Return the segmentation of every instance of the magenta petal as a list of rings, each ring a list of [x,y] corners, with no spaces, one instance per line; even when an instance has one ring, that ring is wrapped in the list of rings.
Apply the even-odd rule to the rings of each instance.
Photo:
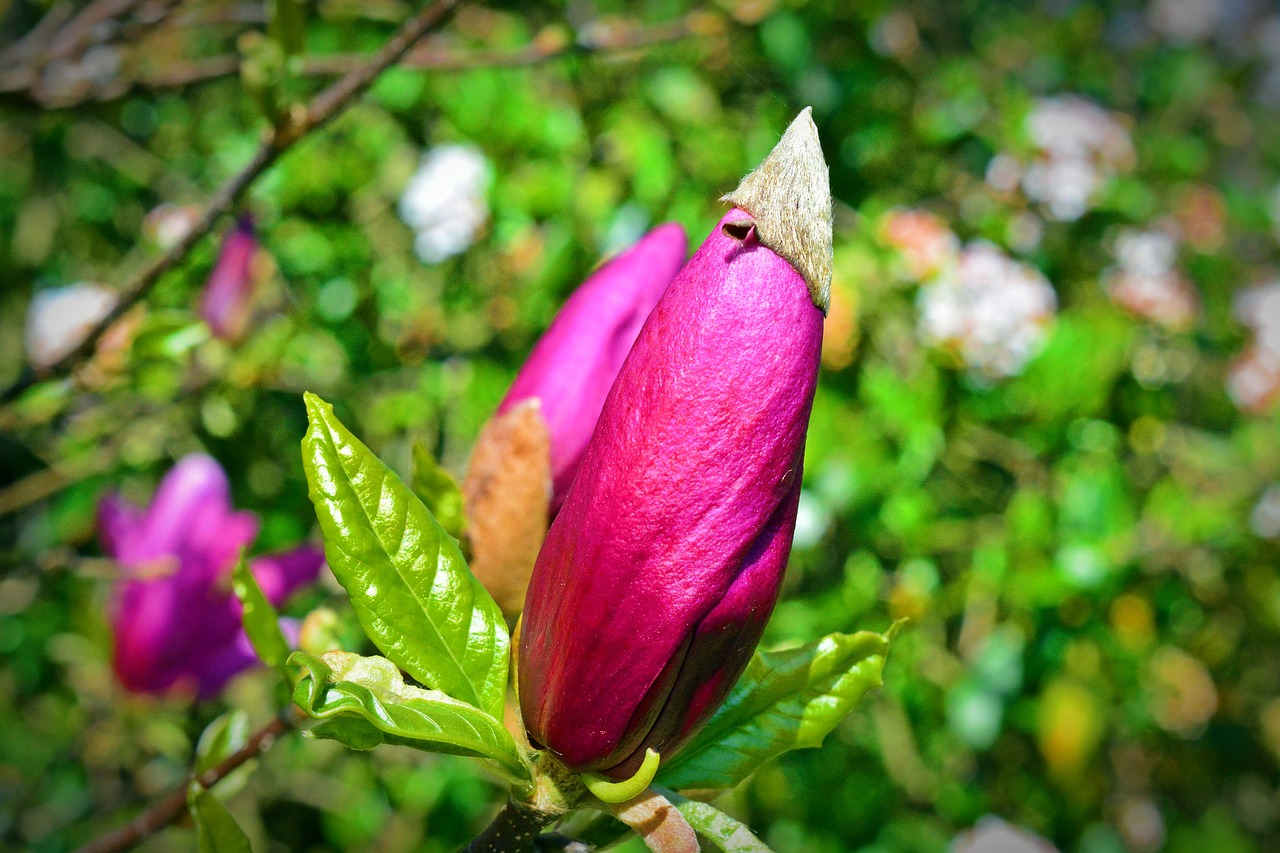
[[[749,234],[741,239],[725,234],[720,225],[746,217],[734,209],[716,227],[667,290],[643,328],[606,401],[576,478],[538,556],[524,612],[519,672],[521,705],[531,736],[575,769],[612,769],[642,746],[663,747],[646,737],[657,719],[686,720],[689,708],[664,708],[669,695],[690,702],[706,658],[722,651],[724,676],[745,666],[749,646],[718,646],[698,633],[720,631],[716,608],[747,615],[747,634],[774,605],[777,575],[788,553],[806,429],[816,383],[823,319],[796,269]],[[686,670],[679,665],[686,654],[697,660]],[[662,728],[685,738],[680,725]]]
[[[201,454],[191,454],[179,460],[163,479],[143,519],[139,538],[135,544],[134,559],[145,559],[164,554],[176,554],[194,538],[218,534],[217,528],[223,528],[223,521],[232,514],[229,484],[221,466],[211,457]],[[244,530],[237,530],[237,540],[243,536]],[[256,527],[249,537],[250,542],[256,532]]]
[[[258,246],[251,218],[245,215],[224,239],[217,259],[200,298],[199,313],[217,337],[232,340],[239,339],[245,332],[251,312],[255,284],[252,273],[252,265]]]
[[[255,662],[254,656],[242,637],[240,603],[231,596],[229,576],[239,555],[255,539],[259,525],[253,514],[232,509],[227,478],[218,464],[208,456],[194,455],[182,458],[164,478],[146,512],[139,510],[112,495],[104,499],[98,512],[103,548],[130,570],[112,593],[111,618],[115,641],[113,664],[121,684],[129,690],[157,694],[188,687],[205,697],[217,692],[231,676]],[[309,545],[251,561],[252,569],[270,599],[277,605],[300,586],[313,581],[323,563],[322,551]]]
[[[608,391],[648,315],[684,262],[688,244],[681,226],[669,222],[653,229],[634,245],[604,264],[574,292],[532,351],[497,411],[502,414],[524,400],[538,398],[550,434],[553,487],[552,513],[558,510],[597,422]]]
[[[100,499],[97,509],[97,531],[100,545],[104,554],[113,559],[127,561],[130,557],[129,550],[138,537],[138,532],[143,516],[143,511],[117,494],[107,494]]]
[[[325,563],[323,550],[317,547],[306,545],[288,551],[257,557],[250,561],[250,569],[266,597],[275,608],[281,606],[293,592],[314,582]]]
[[[244,630],[238,630],[229,640],[210,650],[193,663],[189,670],[196,683],[198,694],[201,698],[208,698],[217,694],[232,677],[245,670],[257,666],[260,662]]]

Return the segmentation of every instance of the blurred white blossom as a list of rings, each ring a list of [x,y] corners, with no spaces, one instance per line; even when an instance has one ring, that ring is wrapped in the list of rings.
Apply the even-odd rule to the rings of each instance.
[[[948,845],[948,853],[1057,853],[1057,848],[1050,842],[1036,834],[991,815],[985,815],[972,828],[957,834]]]
[[[1280,401],[1280,279],[1245,290],[1236,296],[1234,308],[1236,318],[1253,332],[1253,341],[1230,367],[1227,383],[1228,392],[1240,408],[1253,412],[1264,412]]]
[[[1057,306],[1056,294],[1047,279],[1035,268],[1011,259],[992,244],[977,241],[965,247],[953,269],[922,286],[918,299],[920,336],[926,343],[952,352],[975,374],[991,380],[1017,375],[1041,348]]]
[[[81,343],[88,332],[114,308],[118,298],[116,292],[102,285],[83,283],[77,283],[68,286],[38,291],[33,297],[28,309],[25,328],[25,344],[29,360],[34,367],[42,369],[52,365],[71,352]]]
[[[1217,26],[1221,8],[1224,4],[1223,0],[1153,0],[1147,10],[1147,19],[1153,30],[1171,40],[1179,42],[1199,41],[1212,35]]]
[[[1123,229],[1116,240],[1114,250],[1115,264],[1103,273],[1104,286],[1112,300],[1130,313],[1150,320],[1172,330],[1186,330],[1194,322],[1199,310],[1199,301],[1194,287],[1176,267],[1178,243],[1167,231]]]
[[[1260,497],[1250,514],[1250,525],[1255,534],[1261,538],[1270,539],[1280,537],[1280,483],[1269,485]]]
[[[201,211],[197,205],[180,205],[168,203],[162,203],[148,212],[143,223],[143,231],[145,236],[163,250],[168,250],[184,238],[200,219]]]
[[[1128,131],[1114,116],[1094,103],[1073,94],[1039,99],[1026,118],[1026,129],[1036,153],[1025,165],[1009,154],[998,154],[987,167],[987,183],[999,192],[1009,192],[1019,180],[1026,197],[1044,205],[1052,218],[1062,221],[1073,221],[1089,210],[1098,193],[1113,176],[1130,168],[1134,160],[1134,150]]]
[[[402,220],[416,233],[415,252],[425,263],[438,263],[467,249],[479,236],[489,216],[487,193],[492,177],[489,162],[478,148],[469,145],[453,144],[440,146],[425,153],[416,172],[408,183],[400,200],[399,211]]]
[[[1163,817],[1155,803],[1148,796],[1138,796],[1125,799],[1116,809],[1116,822],[1121,835],[1125,840],[1127,848],[1135,853],[1154,853],[1163,847],[1166,835],[1165,824]]]

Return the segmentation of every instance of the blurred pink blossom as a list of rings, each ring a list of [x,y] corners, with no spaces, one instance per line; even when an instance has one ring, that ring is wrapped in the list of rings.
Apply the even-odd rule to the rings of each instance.
[[[230,593],[231,575],[237,556],[256,539],[260,523],[252,513],[233,510],[227,476],[213,458],[198,454],[183,457],[163,479],[150,504],[142,509],[113,494],[101,499],[98,510],[98,535],[103,552],[120,564],[125,573],[113,592],[109,613],[115,638],[114,669],[122,685],[129,691],[158,694],[184,689],[205,698],[218,692],[231,677],[258,661],[241,626],[241,605]],[[278,606],[295,591],[315,580],[324,563],[322,550],[306,544],[292,550],[250,559],[250,569],[269,601]],[[286,630],[296,633],[296,625],[289,623]]]

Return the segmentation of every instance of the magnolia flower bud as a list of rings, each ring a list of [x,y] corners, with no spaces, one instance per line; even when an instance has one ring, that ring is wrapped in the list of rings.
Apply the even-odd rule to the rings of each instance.
[[[216,693],[233,675],[258,661],[241,626],[241,606],[230,594],[230,577],[240,551],[248,547],[258,533],[258,519],[251,513],[232,509],[227,477],[216,461],[205,455],[189,455],[178,462],[164,478],[150,505],[143,510],[112,494],[101,501],[98,512],[99,538],[103,551],[121,565],[124,576],[114,591],[111,618],[115,637],[114,668],[123,687],[134,692],[159,693],[185,688],[206,697]],[[324,563],[322,550],[304,545],[291,551],[249,559],[249,567],[267,599],[276,607],[300,587],[313,582]],[[287,632],[296,633],[296,627],[285,625]]]
[[[605,397],[648,315],[684,261],[687,243],[681,226],[669,223],[655,228],[633,246],[599,268],[572,295],[533,350],[489,424],[480,435],[463,487],[471,526],[468,532],[472,547],[471,569],[509,616],[520,612],[532,567],[550,516],[558,511],[596,425]]]
[[[253,263],[259,249],[251,217],[245,215],[240,218],[235,227],[224,237],[219,254],[199,300],[199,313],[216,337],[232,341],[241,339],[248,328],[255,287]]]
[[[564,505],[552,524],[537,560],[522,620],[518,675],[520,704],[532,740],[556,753],[569,768],[624,777],[634,772],[649,747],[670,758],[716,710],[746,665],[774,606],[791,545],[800,488],[805,435],[815,389],[831,266],[831,211],[827,171],[808,110],[797,118],[772,154],[729,198],[736,206],[723,218],[660,299],[618,376]]]

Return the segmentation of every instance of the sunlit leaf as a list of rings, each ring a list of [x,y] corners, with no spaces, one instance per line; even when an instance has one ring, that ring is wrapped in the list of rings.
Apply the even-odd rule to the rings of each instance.
[[[283,667],[289,655],[289,644],[280,628],[277,613],[263,593],[242,555],[233,571],[232,590],[242,606],[242,621],[243,627],[257,655],[267,665],[278,668]]]
[[[752,833],[750,828],[710,804],[686,798],[669,791],[659,790],[676,808],[697,833],[709,840],[725,853],[771,853],[770,848]]]
[[[363,628],[384,655],[421,682],[500,718],[506,689],[509,639],[500,609],[471,574],[454,538],[450,537],[411,490],[339,422],[329,405],[309,393],[305,397],[310,427],[303,441],[304,467],[324,538],[328,564],[348,593]]]
[[[438,691],[406,685],[395,665],[382,657],[365,657],[335,650],[319,658],[297,651],[289,661],[306,669],[307,673],[295,689],[294,701],[310,716],[323,722],[308,731],[314,737],[337,740],[352,748],[364,750],[384,743],[410,746],[421,750],[489,759],[496,763],[502,775],[523,788],[531,784],[532,774],[520,748],[498,719]]]
[[[794,649],[757,653],[722,706],[693,741],[659,770],[658,782],[672,789],[725,788],[734,786],[764,762],[788,750],[819,746],[827,734],[847,715],[870,688],[878,686],[893,631],[883,635],[870,632],[835,634]]]

